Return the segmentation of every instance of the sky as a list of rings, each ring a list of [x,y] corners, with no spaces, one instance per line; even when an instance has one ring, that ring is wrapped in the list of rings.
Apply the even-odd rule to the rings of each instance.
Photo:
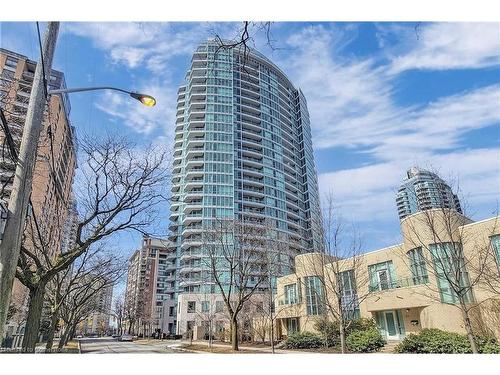
[[[461,199],[472,219],[481,220],[496,214],[500,192],[500,23],[272,23],[270,48],[266,34],[258,24],[251,27],[252,45],[274,62],[306,96],[310,113],[316,165],[321,196],[332,191],[341,217],[357,226],[366,251],[392,245],[402,240],[394,195],[410,166],[416,165],[437,171],[446,180],[459,182]],[[155,108],[147,108],[119,93],[103,92],[71,94],[71,120],[79,136],[118,133],[126,136],[145,147],[152,143],[170,145],[173,140],[177,89],[182,83],[197,44],[217,34],[229,39],[238,35],[242,23],[62,23],[53,67],[64,72],[68,87],[111,85],[155,95],[158,103]],[[3,47],[36,59],[39,54],[35,23],[5,23],[0,23],[0,40]],[[139,234],[125,234],[113,243],[126,255],[141,245]]]

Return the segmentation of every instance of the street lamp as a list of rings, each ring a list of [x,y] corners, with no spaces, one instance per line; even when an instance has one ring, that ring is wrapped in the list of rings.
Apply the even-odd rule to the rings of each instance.
[[[54,94],[61,94],[79,92],[87,91],[106,90],[112,90],[122,92],[127,94],[133,98],[139,101],[144,105],[148,107],[153,107],[156,103],[156,99],[152,96],[145,94],[134,92],[127,91],[119,88],[103,86],[101,87],[88,87],[68,89],[49,90],[48,93],[49,95]]]

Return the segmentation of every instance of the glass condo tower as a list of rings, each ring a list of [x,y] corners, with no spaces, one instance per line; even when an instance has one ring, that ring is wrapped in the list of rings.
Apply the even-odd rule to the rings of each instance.
[[[176,288],[179,293],[209,293],[210,284],[204,281],[205,266],[201,231],[214,220],[232,218],[275,227],[286,240],[288,269],[283,269],[284,274],[290,272],[294,256],[301,253],[321,250],[322,246],[320,213],[317,178],[313,154],[309,116],[305,96],[290,81],[280,69],[258,51],[251,50],[245,54],[237,48],[223,50],[213,40],[199,45],[193,56],[183,85],[178,91],[172,183],[172,198],[170,220],[171,238],[176,246],[178,267]]]

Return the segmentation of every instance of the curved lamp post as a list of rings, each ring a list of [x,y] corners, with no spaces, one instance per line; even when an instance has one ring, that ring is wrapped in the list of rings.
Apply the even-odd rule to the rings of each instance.
[[[133,98],[139,101],[144,105],[149,107],[153,107],[156,103],[156,99],[152,96],[145,94],[134,92],[127,91],[119,88],[103,86],[101,87],[88,87],[68,89],[49,90],[48,94],[61,94],[79,92],[87,91],[106,90],[112,90],[122,92],[127,94]]]

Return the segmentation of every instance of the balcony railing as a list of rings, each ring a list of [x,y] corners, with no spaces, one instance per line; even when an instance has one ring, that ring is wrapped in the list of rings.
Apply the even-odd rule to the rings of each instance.
[[[393,289],[415,286],[425,284],[429,282],[428,276],[419,276],[417,277],[411,277],[399,279],[394,281],[390,281],[381,283],[371,284],[369,286],[369,292],[376,292]]]

